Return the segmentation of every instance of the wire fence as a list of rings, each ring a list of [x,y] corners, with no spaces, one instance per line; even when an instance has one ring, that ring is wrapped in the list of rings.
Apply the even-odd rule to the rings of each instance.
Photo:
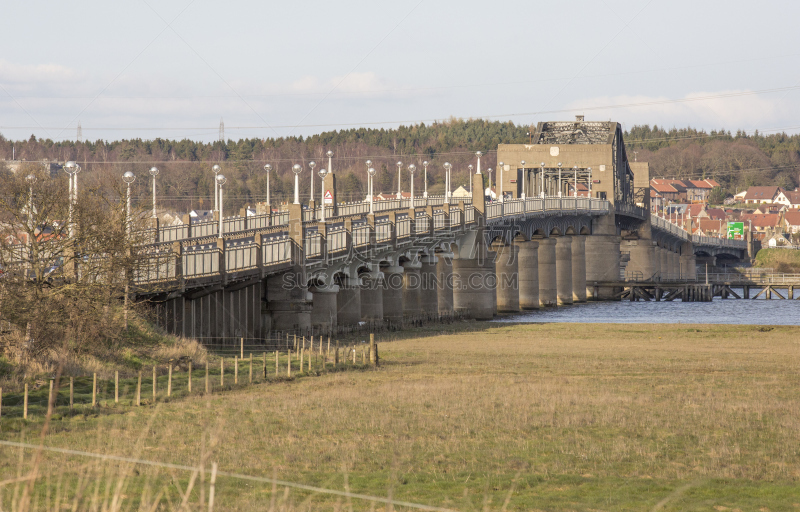
[[[205,343],[210,355],[204,363],[197,364],[188,356],[126,374],[115,371],[112,379],[99,378],[97,374],[75,377],[53,378],[39,386],[30,386],[25,382],[23,389],[6,393],[0,387],[0,418],[16,417],[26,419],[44,416],[49,413],[62,415],[81,414],[101,408],[139,407],[186,396],[216,393],[242,388],[251,385],[290,380],[298,377],[317,376],[332,372],[364,369],[378,365],[378,346],[371,334],[369,343],[351,343],[345,345],[328,337],[290,334],[284,337],[286,348],[266,350],[263,340],[246,340],[240,337],[237,343]]]

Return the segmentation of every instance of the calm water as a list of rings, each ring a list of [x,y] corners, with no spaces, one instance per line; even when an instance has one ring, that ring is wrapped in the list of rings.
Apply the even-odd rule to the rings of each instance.
[[[623,301],[617,302],[595,302],[555,308],[550,308],[502,317],[495,322],[577,322],[600,323],[702,323],[725,324],[790,325],[800,325],[800,300],[744,300],[730,299],[724,300],[715,297],[713,302],[638,302]]]

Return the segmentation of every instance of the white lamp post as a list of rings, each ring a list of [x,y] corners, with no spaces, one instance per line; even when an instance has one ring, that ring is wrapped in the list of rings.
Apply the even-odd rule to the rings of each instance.
[[[482,153],[481,151],[477,151],[476,153],[477,159],[477,169],[476,174],[481,174],[481,168],[480,166]]]
[[[522,189],[521,198],[524,199],[526,198],[526,192],[525,181],[526,183],[525,174],[525,166],[526,162],[523,160],[521,161],[522,171]]]
[[[416,168],[415,164],[408,164],[408,168],[410,175],[410,204],[409,208],[413,209],[415,208],[414,199],[414,175]]]
[[[472,164],[469,164],[468,166],[468,170],[469,190],[471,196],[472,194],[472,176],[471,178],[473,168],[474,168]]]
[[[313,175],[314,177],[314,169],[316,165],[315,161],[310,161],[309,165],[311,169],[310,188],[310,198],[309,200],[310,202],[314,200],[314,188],[313,184],[314,180]]]
[[[214,203],[214,211],[219,211],[218,184],[216,180],[216,176],[221,172],[221,167],[217,164],[211,167],[215,176],[214,181],[214,192],[215,196]]]
[[[427,198],[428,194],[427,193],[427,167],[430,163],[427,161],[423,161],[424,175],[424,187],[423,198]]]
[[[334,154],[332,150],[328,150],[326,153],[327,158],[328,156],[329,164],[328,169],[328,173],[332,173],[333,172],[332,165],[332,157]]]
[[[156,177],[159,173],[159,169],[154,166],[149,169],[149,172],[152,177],[152,189],[153,195],[152,199],[153,205],[153,210],[152,214],[153,218],[157,218],[156,209]]]
[[[223,229],[223,185],[227,182],[226,178],[222,174],[218,174],[215,179],[219,187],[219,223],[218,238],[222,239],[224,234]]]
[[[367,168],[368,188],[368,192],[369,196],[368,198],[371,202],[373,193],[372,180],[372,176],[369,172],[370,169],[372,165],[372,161],[368,159],[365,163]]]
[[[320,221],[325,223],[325,206],[324,199],[325,193],[324,180],[327,173],[326,169],[322,168],[317,172],[321,179],[321,200],[320,209],[321,207],[320,216]]]
[[[272,169],[272,165],[267,163],[264,167],[264,171],[265,170],[267,175],[266,190],[266,201],[267,205],[270,205],[270,172]],[[270,212],[267,213],[271,213],[271,210]]]
[[[543,199],[546,195],[545,190],[545,163],[541,161],[540,167],[541,165],[540,187],[540,195]]]
[[[562,163],[560,162],[556,165],[558,165],[558,195],[559,199],[562,195],[562,188],[561,173]]]
[[[397,199],[402,199],[401,184],[401,170],[403,163],[399,160],[396,165],[397,165],[398,173],[398,182]]]
[[[450,171],[452,166],[449,162],[445,162],[443,165],[446,171],[445,182],[446,180],[445,187],[446,185],[445,193],[444,202],[449,204],[450,194]]]
[[[130,185],[135,181],[136,177],[131,171],[128,171],[123,174],[122,179],[126,183],[127,187],[126,198],[126,231],[128,235],[130,235],[131,229],[131,190]]]
[[[369,206],[370,208],[369,213],[374,215],[373,200],[374,200],[373,195],[373,178],[376,173],[375,169],[371,167],[368,168],[369,184],[368,186],[369,190]]]
[[[504,200],[503,195],[503,178],[504,162],[500,161],[502,162],[498,162],[498,199],[501,204]]]
[[[77,196],[77,174],[80,170],[80,166],[74,161],[69,161],[64,165],[64,169],[69,176],[69,201],[68,228],[69,236],[72,237],[74,233],[73,226],[73,211]]]
[[[294,204],[300,204],[299,197],[299,175],[302,171],[302,166],[295,164],[292,168],[293,173],[295,174],[294,187]]]

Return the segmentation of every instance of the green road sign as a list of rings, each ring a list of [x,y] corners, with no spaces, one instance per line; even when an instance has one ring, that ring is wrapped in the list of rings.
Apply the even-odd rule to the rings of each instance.
[[[743,222],[727,222],[727,238],[740,240],[744,238],[744,231]]]

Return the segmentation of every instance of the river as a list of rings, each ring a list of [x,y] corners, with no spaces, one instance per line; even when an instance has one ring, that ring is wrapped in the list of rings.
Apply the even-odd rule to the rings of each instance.
[[[711,302],[684,302],[677,300],[670,302],[637,302],[623,301],[591,302],[569,306],[549,308],[503,316],[494,320],[496,322],[572,322],[595,323],[640,323],[743,324],[774,325],[800,325],[800,300],[762,299],[751,300],[723,299],[717,297]],[[785,295],[786,291],[781,289],[781,294]]]

